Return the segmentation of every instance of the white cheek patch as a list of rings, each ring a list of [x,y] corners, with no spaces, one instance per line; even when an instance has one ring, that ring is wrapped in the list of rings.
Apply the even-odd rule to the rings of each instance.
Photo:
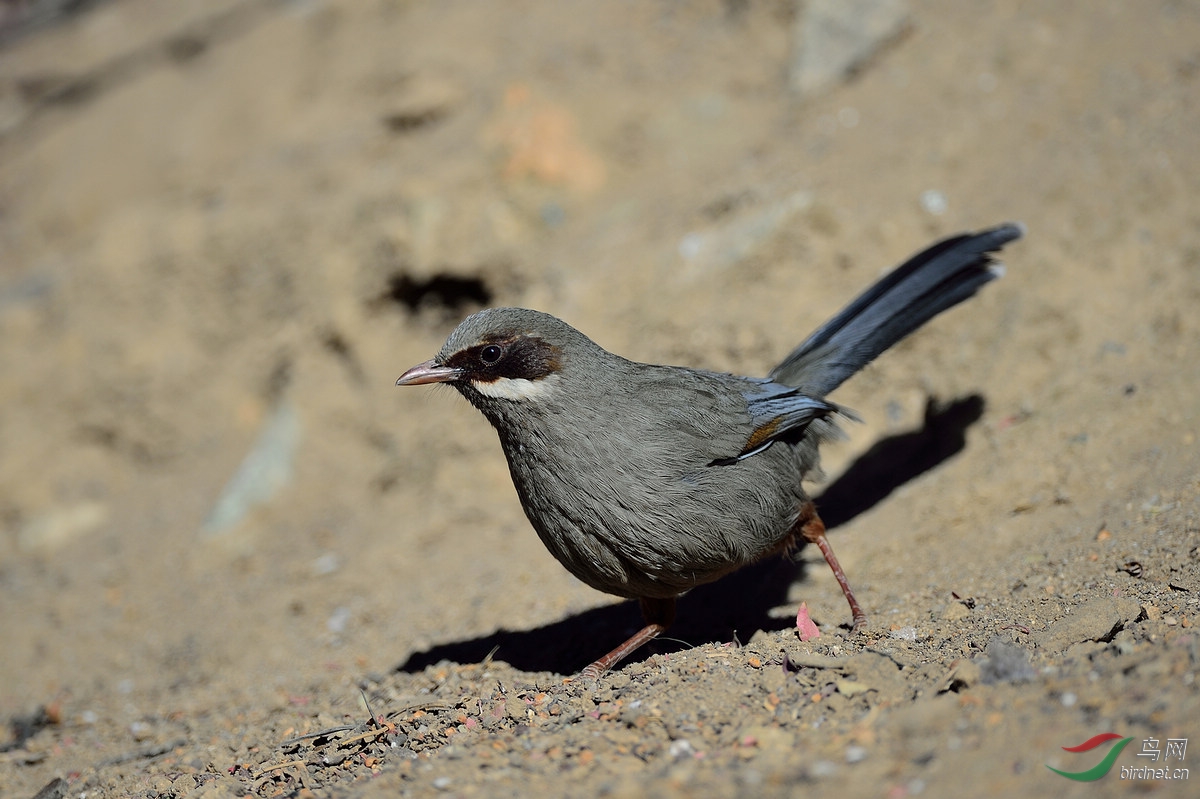
[[[559,379],[557,375],[551,374],[544,378],[533,380],[521,378],[501,378],[491,381],[472,381],[473,388],[486,397],[514,401],[525,401],[538,400],[551,395],[555,390]]]

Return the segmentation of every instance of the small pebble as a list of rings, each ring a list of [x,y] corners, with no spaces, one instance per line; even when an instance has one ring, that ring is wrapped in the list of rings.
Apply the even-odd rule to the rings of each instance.
[[[946,213],[948,209],[948,202],[946,196],[940,191],[934,189],[930,189],[921,193],[920,198],[920,206],[927,212],[935,216],[940,216]]]
[[[685,235],[681,240],[678,246],[679,254],[685,259],[690,260],[698,256],[703,249],[704,241],[700,233],[693,232]]]
[[[342,606],[335,609],[327,620],[326,625],[328,631],[332,633],[339,634],[345,631],[351,618],[351,611],[346,607]]]
[[[341,567],[341,559],[336,553],[330,552],[322,555],[315,559],[312,564],[312,571],[315,576],[322,576],[334,573]]]
[[[670,744],[668,751],[670,756],[675,759],[687,757],[693,757],[695,754],[695,750],[691,743],[686,739],[677,739]]]

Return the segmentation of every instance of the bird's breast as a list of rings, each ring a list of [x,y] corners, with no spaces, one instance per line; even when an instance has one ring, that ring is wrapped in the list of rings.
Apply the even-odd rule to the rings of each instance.
[[[774,550],[788,533],[804,500],[800,469],[781,444],[777,456],[765,452],[731,466],[708,466],[712,453],[696,443],[685,446],[642,436],[593,428],[566,435],[509,426],[500,433],[514,484],[529,520],[550,552],[577,577],[599,590],[627,597],[672,596],[715,579]]]

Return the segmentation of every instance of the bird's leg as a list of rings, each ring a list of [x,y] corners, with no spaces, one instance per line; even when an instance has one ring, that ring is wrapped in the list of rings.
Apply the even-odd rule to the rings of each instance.
[[[639,603],[646,625],[622,644],[583,669],[580,678],[595,680],[603,673],[616,666],[637,649],[657,637],[673,623],[675,615],[675,598],[664,599],[642,598]]]
[[[804,539],[817,545],[834,574],[850,606],[853,620],[852,630],[856,631],[866,624],[866,615],[857,601],[844,572],[827,539],[825,525],[818,515],[814,503],[809,500],[801,510],[801,514],[796,526]]]

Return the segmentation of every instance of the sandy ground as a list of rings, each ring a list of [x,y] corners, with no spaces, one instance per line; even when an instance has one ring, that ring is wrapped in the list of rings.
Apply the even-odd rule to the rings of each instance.
[[[1200,779],[1122,780],[1122,768],[1193,768],[1200,753],[1144,758],[1149,742],[1200,738],[1200,390],[1200,9],[1185,2],[914,2],[906,28],[845,81],[801,98],[789,86],[794,3],[175,2],[121,0],[5,43],[0,55],[0,796],[112,797],[527,795],[1081,796],[1195,795]],[[400,371],[431,356],[460,317],[484,304],[530,305],[563,317],[611,350],[641,360],[760,374],[880,272],[935,238],[1012,219],[1028,224],[1028,237],[1005,251],[1008,276],[897,347],[834,395],[865,419],[825,455],[831,538],[871,617],[866,633],[851,635],[844,600],[817,552],[761,565],[687,597],[672,635],[592,685],[568,677],[635,627],[638,611],[577,583],[545,551],[523,517],[491,428],[451,390],[394,389]],[[1063,751],[1105,731],[1132,739],[1103,779],[1081,784],[1047,770],[1086,771],[1109,750]],[[801,643],[793,622],[803,600],[822,632]]]

